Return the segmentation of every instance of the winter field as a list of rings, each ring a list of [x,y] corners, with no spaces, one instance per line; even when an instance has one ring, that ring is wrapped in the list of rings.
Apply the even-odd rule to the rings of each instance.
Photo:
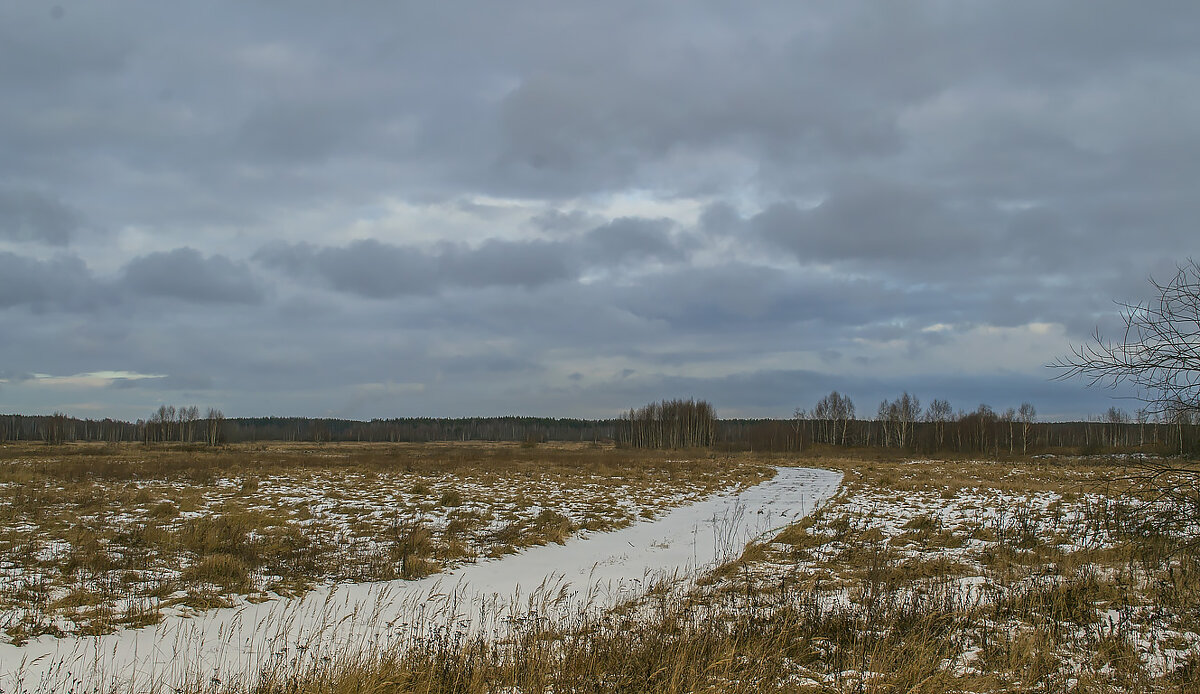
[[[2,447],[3,607],[8,644],[0,645],[0,691],[127,690],[135,669],[167,690],[216,692],[907,691],[1200,692],[1200,566],[1194,473],[1135,479],[1149,459],[1048,456],[1006,461],[936,461],[809,451],[800,456],[632,451],[584,445],[275,445],[218,451]]]
[[[756,484],[772,475],[770,468],[747,459],[685,459],[677,455],[584,447],[473,445],[268,445],[228,448],[218,451],[79,444],[49,448],[34,444],[0,446],[0,627],[11,644],[42,635],[95,635],[155,624],[164,617],[301,594],[319,584],[420,578],[466,562],[512,553],[525,546],[562,542],[571,535],[620,528],[721,490]]]

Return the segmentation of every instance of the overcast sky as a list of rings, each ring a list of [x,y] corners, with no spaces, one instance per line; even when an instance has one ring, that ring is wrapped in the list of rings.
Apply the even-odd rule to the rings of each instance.
[[[144,418],[161,404],[215,406],[230,416],[275,414],[362,418],[518,414],[601,418],[661,397],[704,397],[724,416],[789,416],[835,387],[854,398],[862,415],[904,390],[966,410],[1034,403],[1043,419],[1088,416],[1112,405],[1111,393],[1053,381],[1045,364],[1115,320],[1113,300],[1145,300],[1150,276],[1166,279],[1197,247],[1200,212],[1200,4],[1107,2],[494,2],[146,2],[8,0],[0,12],[0,411]]]

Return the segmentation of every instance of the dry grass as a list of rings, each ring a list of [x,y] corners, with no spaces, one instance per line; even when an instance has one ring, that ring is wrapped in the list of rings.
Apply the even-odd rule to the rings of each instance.
[[[1015,462],[824,458],[803,462],[844,471],[844,488],[829,504],[697,580],[654,585],[636,600],[604,613],[584,607],[566,619],[547,620],[550,609],[510,618],[499,632],[478,633],[452,613],[422,612],[425,622],[386,647],[326,654],[292,653],[238,683],[195,680],[188,691],[270,694],[348,694],[352,692],[672,692],[1200,692],[1200,557],[1195,514],[1156,514],[1153,498],[1123,478],[1121,460],[1041,458]],[[531,492],[519,461],[502,472],[522,481],[508,509],[487,520],[471,506],[474,496],[459,473],[452,483],[462,505],[446,505],[448,485],[434,474],[404,480],[420,505],[444,509],[448,521],[442,529],[396,523],[390,557],[435,557],[440,538],[486,537],[491,548],[523,541],[553,542],[584,523]],[[196,546],[229,548],[220,524],[195,524],[187,536]],[[623,474],[689,478],[661,456]],[[210,582],[238,580],[236,551],[210,566]],[[103,606],[94,591],[64,595],[60,609],[93,610]],[[724,462],[735,476],[780,459],[761,456]],[[85,553],[78,560],[78,572],[98,571]],[[617,463],[605,462],[609,481],[622,478]],[[270,474],[259,473],[260,489],[269,489]],[[592,495],[613,502],[601,487]]]
[[[1199,531],[1196,514],[1179,513],[1170,521],[1153,512],[1146,490],[1130,486],[1126,461],[1044,458],[1005,464],[987,461],[826,460],[846,473],[843,490],[832,504],[716,572],[704,588],[710,598],[755,606],[790,603],[786,592],[805,585],[809,601],[821,604],[810,617],[818,623],[841,613],[847,632],[828,641],[812,684],[846,689],[829,678],[839,673],[856,672],[867,691],[907,691],[916,670],[931,691],[1196,691],[1200,653],[1200,558],[1193,543]],[[897,637],[916,633],[923,647],[898,646]]]
[[[1039,459],[1018,463],[826,459],[823,466],[841,468],[847,476],[842,492],[830,504],[696,582],[652,587],[637,601],[601,615],[582,610],[573,620],[551,624],[532,615],[495,639],[448,627],[379,653],[344,653],[340,658],[265,674],[253,691],[262,694],[384,692],[1200,692],[1200,558],[1188,541],[1197,528],[1160,527],[1151,534],[1128,518],[1138,498],[1115,496],[1114,461]]]
[[[725,487],[755,483],[772,473],[747,457],[715,459],[709,452],[673,453],[625,450],[587,445],[419,444],[260,444],[211,449],[184,446],[148,449],[134,445],[82,444],[55,446],[0,445],[0,628],[16,643],[40,634],[105,633],[122,626],[157,622],[165,611],[178,613],[262,599],[270,592],[294,596],[320,583],[418,578],[479,557],[501,555],[529,545],[563,541],[573,533],[616,528]]]

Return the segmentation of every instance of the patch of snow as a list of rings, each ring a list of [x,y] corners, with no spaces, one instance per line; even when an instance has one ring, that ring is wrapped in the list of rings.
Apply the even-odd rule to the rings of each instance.
[[[47,679],[66,684],[78,679],[102,689],[166,689],[200,672],[227,681],[256,672],[279,653],[303,651],[311,657],[344,649],[372,648],[412,637],[418,629],[446,628],[446,617],[462,616],[462,625],[488,630],[488,619],[469,622],[468,616],[500,617],[520,615],[536,605],[556,607],[566,614],[582,606],[605,607],[637,594],[641,586],[667,576],[691,574],[739,552],[749,541],[759,539],[817,508],[837,491],[842,474],[825,470],[781,467],[773,479],[735,494],[723,493],[667,512],[654,521],[637,522],[620,530],[571,539],[566,544],[534,547],[500,559],[462,566],[452,572],[419,580],[321,586],[305,596],[208,611],[188,620],[171,616],[156,626],[95,637],[39,637],[20,647],[0,643],[0,689],[45,686]]]

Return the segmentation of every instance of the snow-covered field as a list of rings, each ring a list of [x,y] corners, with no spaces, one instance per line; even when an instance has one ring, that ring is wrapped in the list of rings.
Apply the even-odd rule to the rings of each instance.
[[[1195,500],[1200,498],[1200,476],[1193,471],[1145,474],[1149,488],[1133,482],[1161,459],[1043,457],[1003,461],[812,457],[812,469],[785,467],[761,485],[768,456],[683,462],[665,455],[617,471],[595,461],[562,469],[505,465],[486,483],[467,482],[472,470],[424,470],[422,481],[395,483],[415,493],[439,547],[450,536],[475,549],[465,560],[426,553],[445,573],[412,581],[349,582],[327,576],[305,594],[241,593],[235,606],[185,617],[183,608],[167,607],[161,624],[91,638],[36,636],[23,646],[0,646],[0,688],[57,691],[76,678],[95,684],[126,682],[182,684],[183,691],[248,691],[259,676],[284,691],[298,681],[329,691],[393,686],[395,678],[428,684],[472,681],[471,691],[567,691],[600,678],[665,691],[1031,691],[1193,691],[1200,674],[1200,549]],[[447,533],[461,507],[493,517],[464,533]],[[266,474],[228,498],[269,496],[280,486]],[[379,484],[361,470],[349,486]],[[552,491],[538,492],[546,503],[530,498],[539,481]],[[318,513],[342,511],[336,502]]]
[[[20,646],[0,644],[0,689],[54,691],[77,680],[104,688],[131,680],[139,686],[226,683],[252,678],[275,661],[328,658],[347,649],[378,649],[419,635],[422,629],[488,630],[504,619],[520,619],[531,613],[547,619],[556,609],[568,614],[584,606],[600,608],[640,592],[650,582],[664,575],[692,574],[703,567],[730,560],[748,543],[809,513],[837,490],[841,473],[799,468],[780,468],[773,479],[736,493],[718,494],[615,531],[590,533],[561,544],[532,547],[500,559],[464,565],[448,573],[419,580],[323,585],[301,597],[213,610],[187,618],[175,615],[154,626],[89,638],[40,636]]]
[[[722,490],[755,483],[772,474],[766,466],[729,459],[681,459],[668,454],[611,450],[581,445],[526,449],[513,445],[332,445],[319,447],[275,444],[207,451],[90,446],[52,450],[35,446],[0,446],[0,638],[16,644],[39,635],[99,635],[123,628],[152,625],[163,618],[262,601],[274,595],[297,595],[319,584],[417,578],[483,558],[500,556],[530,545],[560,542],[574,534],[612,530]]]
[[[950,631],[935,628],[921,637],[938,643],[938,657],[922,676],[944,679],[960,691],[992,691],[1035,687],[1110,691],[1144,688],[1148,691],[1193,691],[1174,688],[1183,681],[1194,685],[1200,670],[1200,599],[1195,544],[1200,532],[1175,509],[1153,507],[1111,480],[1129,476],[1120,460],[1078,461],[1068,459],[1051,464],[1005,464],[992,461],[909,461],[879,464],[847,463],[847,482],[837,496],[815,514],[717,571],[701,590],[712,596],[754,595],[759,604],[789,604],[780,586],[798,586],[813,623],[849,623],[854,628],[839,636],[855,646],[836,648],[837,636],[813,638],[823,653],[817,665],[796,666],[793,683],[844,690],[886,675],[888,668],[853,650],[903,651],[898,634],[921,620],[956,625]],[[746,607],[735,600],[734,613]]]

